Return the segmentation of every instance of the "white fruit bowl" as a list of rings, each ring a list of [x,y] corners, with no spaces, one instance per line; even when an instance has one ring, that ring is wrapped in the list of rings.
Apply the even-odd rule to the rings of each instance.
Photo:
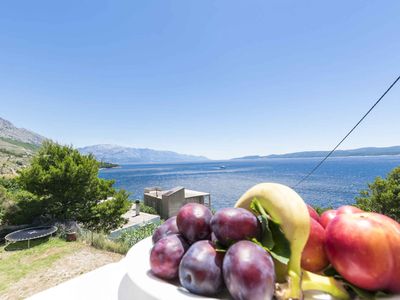
[[[127,270],[127,274],[130,280],[130,295],[131,299],[150,300],[186,300],[201,299],[220,300],[222,299],[227,300],[231,298],[227,292],[218,296],[216,298],[200,296],[189,293],[187,290],[180,286],[178,280],[169,282],[156,277],[151,273],[149,259],[152,243],[151,236],[138,243],[130,249],[126,256]],[[333,300],[333,298],[326,294],[316,293],[305,295],[305,299]]]
[[[211,299],[215,300],[224,299],[231,299],[226,294],[216,298],[205,297],[196,295],[190,293],[179,285],[179,281],[168,281],[162,280],[156,277],[151,273],[149,259],[152,243],[151,236],[141,241],[130,249],[126,257],[128,265],[128,269],[127,273],[132,283],[131,293],[134,293],[131,299],[150,300],[177,300],[200,299]]]

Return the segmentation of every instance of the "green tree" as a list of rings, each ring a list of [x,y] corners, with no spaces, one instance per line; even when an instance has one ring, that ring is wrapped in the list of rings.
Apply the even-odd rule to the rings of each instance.
[[[8,197],[6,188],[0,185],[0,225],[5,224],[4,217],[7,211],[9,204],[10,206],[10,201]]]
[[[30,224],[38,220],[42,216],[44,207],[44,203],[35,195],[27,191],[23,190],[19,190],[12,193],[8,192],[8,201],[3,213],[3,223],[6,224],[17,225],[26,224]]]
[[[29,167],[20,171],[18,182],[21,187],[40,198],[43,204],[43,213],[49,215],[52,219],[60,221],[69,220],[75,220],[86,225],[92,225],[94,220],[100,224],[97,228],[103,227],[106,232],[121,225],[125,220],[120,216],[129,209],[129,205],[128,194],[124,191],[116,191],[113,187],[114,181],[110,180],[106,180],[98,178],[98,170],[99,164],[96,160],[93,155],[82,155],[75,149],[70,146],[63,146],[47,140],[33,158]]]
[[[130,209],[131,204],[128,200],[127,202],[128,194],[123,190],[118,193],[111,199],[106,200],[108,201],[103,201],[92,207],[90,212],[90,216],[87,218],[86,227],[87,228],[93,231],[99,231],[108,232],[119,227],[125,223],[125,219],[121,216]]]
[[[373,183],[368,184],[368,189],[360,192],[360,197],[356,197],[357,206],[362,209],[366,211],[370,211],[380,213],[388,216],[394,219],[398,222],[400,222],[400,167],[397,167],[388,174],[386,179],[380,178],[382,177],[377,177]]]
[[[318,214],[319,215],[320,215],[324,212],[328,210],[333,209],[333,207],[331,206],[324,207],[316,205],[311,206],[315,209]]]

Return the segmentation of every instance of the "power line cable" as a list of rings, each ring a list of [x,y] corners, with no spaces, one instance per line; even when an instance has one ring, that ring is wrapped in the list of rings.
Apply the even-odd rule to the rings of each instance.
[[[355,125],[342,139],[322,160],[305,176],[293,187],[297,187],[311,176],[331,155],[345,140],[356,128],[366,117],[376,106],[385,96],[400,79],[399,75],[397,78],[382,95],[375,103],[363,116]]]

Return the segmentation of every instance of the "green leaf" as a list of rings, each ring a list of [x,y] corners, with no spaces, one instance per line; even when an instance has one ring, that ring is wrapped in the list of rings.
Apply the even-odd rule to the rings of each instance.
[[[324,275],[332,277],[341,277],[337,271],[330,265],[330,266],[323,271]]]
[[[286,238],[280,228],[279,224],[273,221],[262,206],[260,202],[257,198],[254,198],[249,207],[257,214],[261,216],[260,217],[262,228],[262,232],[261,243],[256,241],[263,246],[263,248],[269,252],[273,258],[284,264],[287,264],[289,260],[291,254],[289,241]]]
[[[387,297],[391,297],[391,295],[387,293],[382,291],[379,291],[375,293],[375,297],[380,299],[383,298]]]
[[[259,209],[260,204],[258,200],[256,199],[258,198],[254,198],[250,204],[250,209],[253,210],[254,213],[258,215],[261,215],[261,213]]]
[[[216,252],[220,252],[225,253],[227,250],[228,249],[224,246],[218,241],[216,241],[215,244],[215,248]]]
[[[381,299],[390,295],[382,291],[375,292],[371,292],[360,288],[350,283],[345,279],[331,266],[324,270],[324,275],[328,276],[332,276],[336,279],[342,282],[343,284],[349,291],[351,293],[355,296],[357,295],[360,299],[366,300],[370,300]]]
[[[273,257],[282,263],[287,264],[291,255],[290,244],[289,242],[283,233],[279,225],[271,220],[270,219],[269,226],[270,230],[272,234],[273,238],[275,244],[271,252]]]
[[[259,200],[255,197],[252,201],[250,205],[250,209],[252,209],[255,214],[258,215],[265,216],[269,217],[263,206],[261,204]]]
[[[357,287],[351,284],[346,281],[344,281],[344,285],[348,287],[352,291],[360,298],[364,300],[375,300],[376,298],[376,297],[375,293],[373,293]]]
[[[284,264],[287,264],[289,260],[289,258],[280,255],[274,252],[270,249],[266,247],[260,242],[256,239],[254,238],[253,237],[252,242],[258,245],[268,252],[273,258]]]
[[[280,255],[277,253],[270,251],[271,256],[278,261],[286,265],[288,264],[289,260],[289,258],[285,256]]]
[[[269,249],[273,249],[273,248],[275,245],[272,233],[269,227],[269,222],[267,217],[265,216],[260,216],[262,226],[262,230],[261,243],[266,247]]]
[[[259,219],[261,223],[261,242],[263,246],[270,250],[274,247],[275,243],[274,244],[272,233],[269,227],[269,225],[268,216],[263,208],[257,198],[254,198],[250,205],[250,207],[253,211],[255,214],[259,215]]]

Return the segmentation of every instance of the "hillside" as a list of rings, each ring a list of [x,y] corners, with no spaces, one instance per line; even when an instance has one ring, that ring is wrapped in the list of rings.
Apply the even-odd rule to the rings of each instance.
[[[370,147],[360,148],[348,150],[337,150],[330,156],[335,157],[364,156],[370,156],[393,155],[400,155],[400,146],[394,146],[390,147]],[[253,159],[276,158],[302,158],[325,157],[330,151],[305,151],[303,152],[298,152],[283,154],[275,154],[264,156],[250,156],[235,158],[233,159]]]
[[[77,149],[83,154],[87,154],[91,153],[100,161],[105,161],[119,164],[140,163],[162,163],[179,162],[202,161],[209,160],[205,157],[182,154],[170,151],[161,151],[144,148],[136,148],[126,147],[115,145],[103,144],[101,145],[96,145],[79,148]]]
[[[33,155],[35,151],[39,146],[33,144],[29,144],[18,141],[13,140],[8,138],[0,137],[0,175],[15,175],[17,170],[24,167],[28,164],[30,159]]]
[[[17,170],[26,166],[36,150],[38,149],[41,143],[45,138],[42,136],[26,129],[16,127],[10,122],[4,119],[0,118],[0,175],[5,175],[12,176],[16,174]]]
[[[29,144],[40,145],[46,138],[38,134],[26,129],[22,128],[18,128],[11,123],[11,122],[0,117],[0,137],[12,140],[21,142],[26,145],[27,144]]]

